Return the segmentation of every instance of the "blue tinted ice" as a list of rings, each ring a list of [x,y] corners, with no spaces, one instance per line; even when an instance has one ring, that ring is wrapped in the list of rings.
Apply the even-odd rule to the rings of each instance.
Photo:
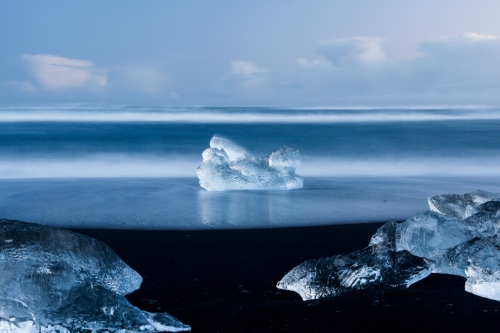
[[[495,199],[498,195],[482,191],[476,191],[462,195],[449,194],[430,197],[429,204],[433,211],[428,211],[410,218],[403,223],[389,222],[381,227],[373,236],[367,248],[349,254],[316,260],[309,260],[292,269],[278,284],[278,288],[295,291],[301,295],[304,300],[332,296],[348,290],[378,287],[406,287],[432,273],[442,273],[463,276],[467,278],[465,290],[480,296],[500,301],[500,236],[497,232],[500,226],[500,202]]]
[[[201,187],[211,191],[240,190],[285,190],[303,188],[303,179],[295,175],[296,167],[300,164],[301,158],[299,152],[286,146],[283,146],[265,157],[259,158],[253,156],[244,149],[238,146],[230,141],[215,135],[210,142],[210,147],[203,152],[203,161],[201,166],[197,168],[197,173]]]
[[[431,210],[442,214],[464,219],[474,214],[476,207],[488,201],[495,200],[495,198],[500,198],[500,193],[495,193],[479,190],[461,195],[455,194],[447,194],[431,196],[428,199],[429,206]]]
[[[306,261],[294,268],[277,283],[277,288],[297,292],[304,300],[308,300],[334,296],[350,290],[388,287],[393,288],[405,288],[431,274],[428,263],[423,259],[415,256],[407,251],[394,252],[389,250],[385,244],[371,246],[348,254],[342,254],[326,258]]]
[[[105,244],[92,238],[68,231],[26,222],[7,220],[0,220],[0,331],[17,333],[34,332],[58,332],[63,333],[87,331],[130,332],[178,331],[189,330],[189,326],[183,324],[166,313],[149,313],[132,306],[123,296],[139,288],[143,278],[128,266]]]
[[[500,235],[489,236],[491,237],[479,238],[475,238],[450,249],[441,257],[435,261],[433,271],[437,273],[451,274],[466,277],[465,290],[474,294],[480,296],[495,300],[500,301]]]
[[[397,225],[396,232],[396,251],[406,250],[417,256],[430,259],[440,256],[445,253],[448,249],[476,237],[476,233],[462,220],[430,211],[429,211],[410,218],[404,222]]]

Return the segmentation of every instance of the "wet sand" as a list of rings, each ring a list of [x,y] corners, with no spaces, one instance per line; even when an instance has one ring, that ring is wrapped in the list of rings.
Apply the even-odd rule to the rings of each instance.
[[[365,247],[371,236],[382,223],[360,224],[291,228],[235,230],[211,230],[185,231],[78,229],[74,231],[94,237],[106,243],[128,264],[143,276],[144,281],[140,289],[126,297],[135,305],[142,309],[150,311],[166,311],[192,327],[193,332],[396,332],[472,331],[480,332],[497,330],[500,319],[500,303],[473,295],[464,291],[465,278],[434,274],[404,290],[388,289],[350,292],[333,298],[303,302],[296,293],[276,289],[275,285],[285,273],[304,260],[346,253]]]
[[[0,214],[2,218],[34,222],[55,227],[89,229],[93,228],[157,230],[200,230],[223,229],[278,228],[340,224],[397,220],[404,220],[428,209],[427,198],[432,195],[448,193],[466,193],[479,189],[499,193],[500,177],[483,177],[315,177],[306,179],[303,189],[287,191],[232,191],[210,192],[201,188],[197,178],[157,178],[7,179],[0,180]]]

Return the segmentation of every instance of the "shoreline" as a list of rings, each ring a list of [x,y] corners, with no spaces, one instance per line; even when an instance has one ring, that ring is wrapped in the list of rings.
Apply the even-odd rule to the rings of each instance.
[[[451,178],[390,178],[363,177],[359,178],[312,178],[307,180],[303,189],[287,191],[232,191],[210,192],[200,188],[197,178],[118,179],[66,179],[0,180],[0,211],[3,218],[27,221],[61,228],[106,228],[110,229],[185,230],[278,228],[355,223],[360,221],[367,222],[402,220],[428,209],[427,198],[431,195],[450,193],[462,194],[479,189],[495,192],[500,188],[500,178],[479,177]]]

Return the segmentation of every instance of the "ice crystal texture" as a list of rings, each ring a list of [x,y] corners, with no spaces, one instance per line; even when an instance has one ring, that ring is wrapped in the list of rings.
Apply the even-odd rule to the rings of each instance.
[[[459,218],[464,219],[474,214],[476,207],[486,202],[494,200],[497,198],[500,202],[500,193],[493,193],[480,190],[479,190],[461,195],[453,194],[436,195],[428,198],[428,202],[431,210],[442,214]]]
[[[278,288],[297,292],[305,300],[309,300],[332,296],[354,289],[364,289],[389,286],[395,288],[402,288],[407,287],[411,284],[424,278],[431,273],[429,266],[426,261],[411,254],[407,251],[396,252],[388,250],[384,243],[365,248],[346,255],[342,254],[336,256],[314,260],[304,262],[293,269],[277,284]]]
[[[139,288],[143,278],[128,266],[105,244],[93,238],[68,231],[26,222],[7,220],[0,220],[0,331],[16,333],[41,332],[51,333],[88,332],[122,332],[184,331],[191,329],[166,313],[149,313],[132,306],[123,296]]]
[[[286,146],[282,146],[277,150],[265,157],[259,158],[253,156],[244,149],[238,146],[230,141],[215,135],[210,142],[210,148],[206,149],[202,154],[203,160],[202,165],[197,169],[197,173],[201,186],[209,191],[242,190],[285,190],[302,188],[303,184],[303,179],[296,176],[295,171],[301,160],[299,152]]]
[[[429,205],[432,210],[414,216],[402,223],[390,222],[384,225],[373,235],[368,247],[347,255],[339,255],[327,258],[306,261],[293,269],[277,284],[278,288],[295,291],[305,300],[333,296],[352,289],[361,289],[377,287],[406,287],[432,273],[444,273],[466,277],[465,290],[480,296],[500,301],[500,236],[497,232],[500,226],[500,204],[499,195],[483,191],[476,191],[462,195],[450,194],[429,197]]]

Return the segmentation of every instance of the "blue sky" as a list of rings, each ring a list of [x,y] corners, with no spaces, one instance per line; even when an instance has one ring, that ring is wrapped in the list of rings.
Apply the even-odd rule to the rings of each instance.
[[[20,1],[0,1],[0,103],[100,103],[173,105],[252,106],[456,105],[471,104],[500,105],[500,2],[483,0],[401,1],[391,0],[313,1],[238,1],[175,1],[171,0],[155,1]]]

